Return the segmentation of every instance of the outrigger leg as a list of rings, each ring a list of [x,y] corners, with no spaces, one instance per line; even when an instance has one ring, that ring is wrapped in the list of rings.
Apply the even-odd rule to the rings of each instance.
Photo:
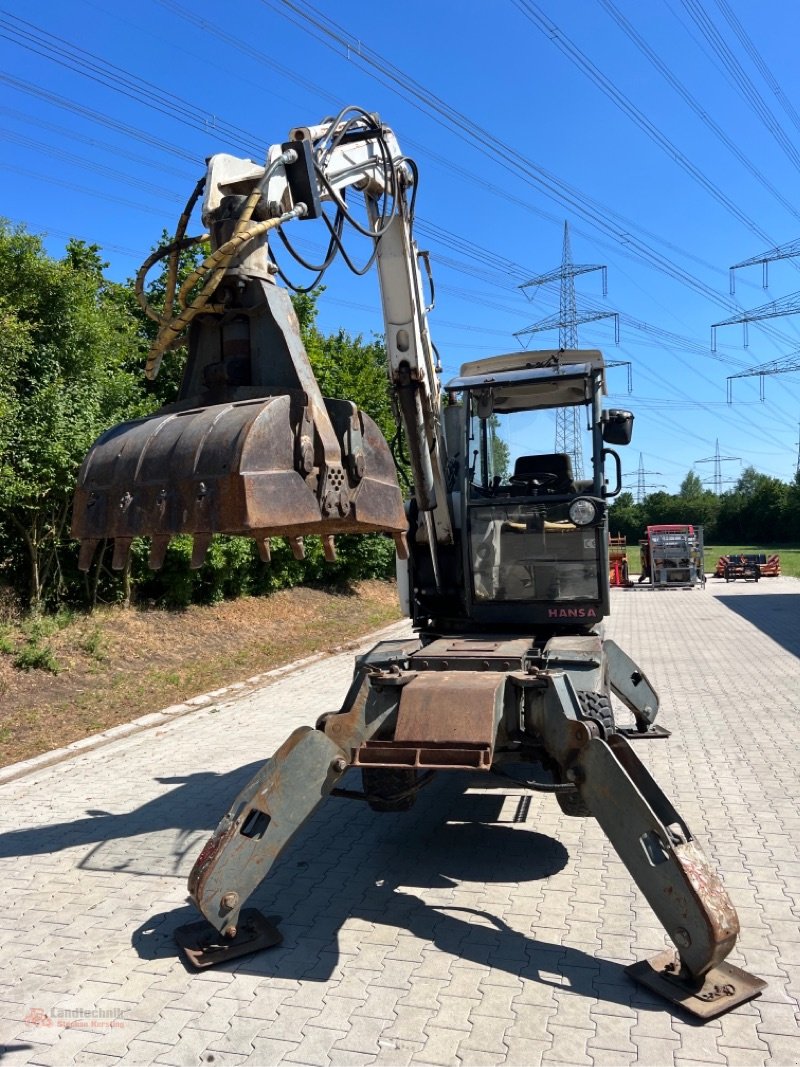
[[[563,776],[574,784],[649,903],[677,950],[664,952],[650,960],[626,968],[630,976],[702,1019],[712,1018],[758,995],[767,983],[723,961],[734,946],[740,929],[736,912],[722,884],[685,823],[624,738],[619,733],[605,732],[583,715],[577,694],[567,674],[549,674],[545,699],[532,702],[533,717],[549,754],[561,765]]]
[[[370,688],[367,669],[356,673],[341,713],[329,716],[324,730],[304,726],[293,732],[239,794],[198,857],[188,880],[190,897],[207,921],[178,928],[174,937],[194,967],[203,968],[277,944],[282,939],[279,931],[254,909],[241,910],[243,904],[265,877],[287,844],[331,792],[352,762],[353,751],[396,715],[396,698]]]

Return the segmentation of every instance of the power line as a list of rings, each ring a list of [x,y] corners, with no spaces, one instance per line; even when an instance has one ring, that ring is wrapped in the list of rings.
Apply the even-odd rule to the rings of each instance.
[[[188,101],[141,78],[130,75],[127,71],[72,43],[8,12],[0,14],[0,36],[26,49],[125,96],[205,133],[212,129],[218,138],[238,147],[249,136],[246,131],[196,107]],[[250,151],[262,153],[262,144],[258,140],[250,143]]]
[[[626,115],[700,186],[744,226],[765,239],[770,240],[757,223],[744,213],[736,202],[729,197],[713,182],[708,178],[704,170],[693,163],[664,132],[652,122],[589,58],[532,0],[512,0],[518,10],[550,40]]]
[[[650,239],[690,259],[690,254],[569,185],[426,88],[401,69],[305,0],[260,0],[263,5],[283,15],[292,23],[339,55],[346,55],[349,62],[359,65],[367,74],[399,95],[408,104],[427,114],[494,163],[561,204],[619,243],[624,251],[684,285],[716,304],[729,307],[735,306],[731,300],[671,260],[648,243]],[[765,329],[771,340],[779,335],[772,329]]]
[[[203,127],[205,131],[211,128],[212,123],[218,122],[217,120],[213,120],[209,121],[209,117],[207,115],[204,119]],[[253,137],[253,134],[247,134],[247,135],[252,143],[256,143],[258,140],[257,138]],[[174,112],[174,116],[178,118],[180,117],[180,110],[181,109],[177,108]],[[641,258],[641,255],[637,252],[633,252],[635,253],[631,253],[631,255],[638,256],[638,258]],[[681,250],[675,250],[682,254],[683,255],[687,255],[689,254]],[[133,205],[136,207],[141,208],[139,209],[149,210],[148,208],[144,208],[143,209],[141,205]],[[99,81],[102,83],[100,78],[98,76],[92,80]],[[660,242],[667,246],[669,245],[669,242]],[[576,195],[582,195],[577,190],[575,191]],[[628,243],[628,248],[631,248],[631,244],[629,240]],[[144,102],[144,100],[140,100],[137,96],[136,98],[140,101],[138,102]],[[173,93],[173,99],[177,100],[180,98],[174,97]],[[240,143],[237,143],[237,147],[241,147]],[[495,156],[498,154],[499,150],[499,148],[495,154]],[[661,239],[659,238],[655,238],[656,240],[661,241]],[[186,125],[192,125],[191,121]],[[42,177],[42,175],[37,175],[37,177]],[[719,295],[718,293],[717,293],[716,294],[717,299]],[[39,54],[43,54],[43,52],[39,52]],[[118,70],[122,68],[114,68]],[[647,233],[645,229],[643,233]],[[128,75],[129,78],[133,76]],[[193,128],[197,128],[195,125]],[[587,199],[587,203],[591,203],[588,201]],[[624,234],[622,239],[624,240]],[[149,106],[154,106],[152,105],[146,105]],[[246,133],[246,131],[242,132]],[[76,187],[74,188],[78,188],[80,187]],[[568,188],[570,187],[566,187],[564,188]],[[123,203],[127,203],[129,202],[125,202]],[[182,101],[185,102],[186,104],[186,101]],[[186,117],[186,114],[185,116],[182,117]],[[97,194],[92,193],[95,195]],[[624,244],[623,247],[624,249]]]
[[[710,117],[705,109],[696,98],[676,76],[671,69],[618,9],[612,0],[598,0],[602,6],[620,28],[644,55],[693,112],[731,153],[775,198],[785,209],[800,220],[800,213],[793,203],[784,196],[755,165],[751,157],[740,149],[738,143],[727,135],[723,129]],[[718,6],[727,7],[725,0],[717,0]],[[730,16],[735,19],[731,11]]]
[[[105,113],[99,112],[25,81],[0,72],[0,80],[15,90],[38,98],[52,106],[67,110],[89,121],[117,131],[126,136],[150,145],[163,153],[173,155],[195,164],[202,163],[202,156],[184,151],[172,142],[163,141],[150,133],[123,123]]]
[[[798,132],[800,132],[800,116],[786,96],[768,64],[761,55],[735,15],[727,0],[715,0],[718,7],[742,46],[776,97]]]
[[[707,12],[697,0],[681,0],[684,7],[725,67],[734,86],[742,97],[749,105],[795,168],[800,170],[800,156],[739,61],[726,42]]]

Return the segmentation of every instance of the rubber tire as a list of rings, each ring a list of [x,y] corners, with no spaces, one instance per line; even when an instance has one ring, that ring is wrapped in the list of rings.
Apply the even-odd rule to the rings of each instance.
[[[614,731],[615,727],[614,717],[610,699],[607,695],[590,691],[578,691],[577,695],[584,715],[595,722],[600,726],[602,735],[606,736]],[[556,799],[562,813],[570,817],[587,817],[593,815],[577,789],[572,792],[556,793]]]
[[[416,792],[396,800],[392,797],[408,790],[417,782],[417,771],[410,769],[362,768],[362,783],[369,807],[375,812],[403,812],[411,809],[417,800]]]

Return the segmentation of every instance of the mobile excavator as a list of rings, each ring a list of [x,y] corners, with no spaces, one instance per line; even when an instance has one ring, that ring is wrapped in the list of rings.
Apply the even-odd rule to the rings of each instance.
[[[441,390],[437,354],[430,337],[422,266],[430,279],[429,260],[412,238],[418,171],[378,116],[350,107],[315,126],[292,129],[287,141],[270,147],[264,163],[214,154],[180,218],[174,240],[145,262],[136,283],[140,300],[159,327],[145,370],[153,378],[166,351],[188,339],[188,357],[177,401],[148,417],[113,428],[98,439],[80,468],[72,532],[81,542],[80,565],[88,569],[99,544],[114,538],[113,567],[124,568],[133,537],[150,537],[150,566],[159,568],[174,534],[193,534],[192,566],[200,566],[214,533],[251,536],[268,562],[271,536],[285,537],[299,558],[307,535],[321,536],[326,558],[334,558],[336,534],[382,532],[396,541],[399,597],[414,626],[413,638],[383,641],[356,660],[353,681],[341,709],[293,732],[235,799],[193,865],[189,894],[206,921],[179,930],[178,941],[195,967],[276,944],[281,935],[255,910],[242,907],[292,838],[329,794],[353,795],[338,784],[350,768],[361,768],[364,797],[376,811],[405,810],[435,771],[503,772],[512,763],[544,770],[529,787],[552,792],[565,815],[596,818],[677,949],[631,966],[631,975],[706,1020],[758,994],[765,983],[724,962],[736,942],[739,921],[725,890],[686,824],[635,754],[629,740],[656,736],[657,695],[641,668],[601,630],[609,605],[607,505],[621,487],[619,452],[631,439],[633,414],[603,407],[605,363],[599,350],[523,352],[470,362]],[[351,225],[367,238],[379,277],[389,381],[414,481],[409,501],[403,501],[391,448],[372,420],[349,401],[323,398],[301,340],[298,321],[269,241],[271,230],[289,247],[288,229],[313,218],[328,228],[329,244],[324,266],[344,250],[343,233]],[[565,406],[582,409],[591,438],[591,477],[581,478],[568,455],[539,452],[532,421]],[[167,293],[158,311],[147,303],[143,278],[158,259],[166,260]],[[213,251],[178,287],[179,253],[202,239]],[[201,195],[205,234],[187,238],[188,221]],[[634,727],[615,726],[612,693],[633,713]],[[357,217],[347,193],[360,192],[366,214]],[[511,446],[497,447],[500,432],[510,432]]]

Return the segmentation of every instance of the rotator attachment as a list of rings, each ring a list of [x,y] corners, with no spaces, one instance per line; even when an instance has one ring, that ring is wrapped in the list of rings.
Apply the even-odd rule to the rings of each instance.
[[[270,557],[269,537],[286,536],[296,558],[304,558],[304,536],[321,536],[327,560],[335,559],[334,535],[383,531],[393,536],[401,559],[407,555],[407,521],[391,451],[376,423],[349,401],[323,399],[301,341],[298,321],[286,292],[261,279],[251,279],[236,289],[238,308],[227,315],[203,314],[192,324],[189,341],[190,353],[178,402],[149,417],[115,427],[100,437],[83,462],[75,495],[72,534],[81,541],[80,568],[89,569],[97,547],[107,539],[115,539],[113,568],[126,566],[133,537],[151,537],[150,567],[162,566],[170,540],[176,534],[194,534],[193,567],[201,567],[213,534],[244,535],[256,539],[262,559]]]

